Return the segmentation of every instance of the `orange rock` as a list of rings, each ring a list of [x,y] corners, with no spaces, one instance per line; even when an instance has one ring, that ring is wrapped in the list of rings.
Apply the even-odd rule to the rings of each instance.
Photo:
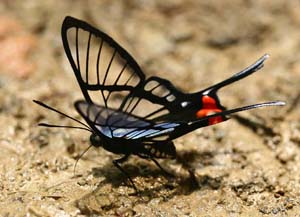
[[[21,78],[25,78],[29,76],[35,70],[35,66],[28,58],[30,54],[33,50],[36,44],[36,37],[32,34],[27,32],[21,25],[18,21],[12,18],[2,16],[0,19],[0,45],[1,49],[0,56],[0,73],[4,73],[9,74],[13,76]]]

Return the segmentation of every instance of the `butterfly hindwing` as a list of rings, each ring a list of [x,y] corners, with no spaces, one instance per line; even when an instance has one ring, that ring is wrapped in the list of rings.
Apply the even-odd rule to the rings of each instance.
[[[219,89],[250,75],[262,67],[264,62],[268,56],[264,55],[252,65],[228,78],[201,91],[191,94],[184,94],[173,87],[171,83],[164,82],[158,78],[157,81],[161,81],[160,84],[172,91],[176,97],[174,102],[166,103],[165,109],[169,109],[169,113],[165,115],[162,115],[154,119],[155,124],[145,127],[145,131],[149,132],[159,125],[167,127],[159,132],[147,133],[147,136],[142,139],[153,142],[158,141],[170,141],[192,131],[199,128],[216,124],[228,120],[228,115],[241,111],[269,105],[282,105],[285,103],[278,102],[274,102],[258,104],[228,110],[223,106],[222,106],[218,97],[217,93]],[[162,99],[158,99],[163,103]]]
[[[169,141],[179,137],[196,129],[199,128],[216,124],[228,120],[228,115],[237,112],[264,106],[275,105],[282,105],[285,103],[278,102],[274,102],[258,104],[247,106],[229,110],[222,106],[217,94],[218,90],[243,78],[250,75],[263,67],[264,62],[268,57],[268,55],[264,55],[253,64],[243,70],[224,80],[201,91],[190,94],[185,94],[177,90],[171,83],[160,78],[155,78],[156,82],[161,86],[173,93],[174,101],[166,102],[166,97],[158,98],[151,95],[148,97],[147,93],[143,97],[155,103],[163,104],[165,110],[168,110],[168,113],[159,116],[152,119],[156,124],[146,127],[145,131],[148,132],[155,128],[160,122],[161,126],[166,125],[166,129],[160,131],[160,133],[154,132],[152,134],[148,134],[144,139],[147,141]]]
[[[142,85],[136,90],[131,93],[124,101],[120,108],[123,112],[139,116],[149,120],[157,121],[157,117],[158,118],[172,114],[181,109],[180,102],[188,96],[173,86],[171,82],[165,79],[157,77],[151,77],[145,81],[144,85]]]

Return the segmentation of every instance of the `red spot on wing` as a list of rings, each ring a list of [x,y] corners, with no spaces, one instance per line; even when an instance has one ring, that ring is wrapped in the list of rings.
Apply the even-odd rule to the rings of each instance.
[[[197,111],[196,115],[198,119],[199,118],[202,118],[222,111],[222,109],[218,108],[217,104],[215,99],[207,95],[206,95],[202,97],[202,105],[203,105],[201,109]],[[221,117],[223,116],[217,116],[208,119],[209,125],[211,125],[219,123],[224,121],[225,120]]]

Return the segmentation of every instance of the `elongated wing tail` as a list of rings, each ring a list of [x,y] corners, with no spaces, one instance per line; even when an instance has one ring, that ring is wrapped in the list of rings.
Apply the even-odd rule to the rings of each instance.
[[[258,108],[270,106],[284,106],[286,102],[278,101],[274,101],[272,102],[268,102],[255,104],[237,108],[233,109],[227,110],[210,115],[209,115],[198,120],[192,121],[188,123],[183,124],[180,126],[176,127],[176,129],[170,134],[170,138],[171,140],[179,137],[194,130],[203,127],[208,126],[219,123],[221,122],[214,122],[210,121],[213,120],[219,117],[223,117],[221,118],[227,117],[232,114],[238,113],[239,112]],[[228,120],[228,118],[227,118],[223,120]]]
[[[268,54],[265,54],[254,63],[248,67],[241,71],[235,74],[229,78],[218,83],[198,92],[198,94],[200,93],[204,95],[208,95],[212,93],[212,92],[216,92],[220,89],[231,84],[248,76],[262,68],[266,59],[270,57],[269,56]]]
[[[262,68],[264,65],[264,61],[270,56],[267,54],[265,54],[254,63],[248,67],[243,70],[224,80],[205,89],[193,94],[192,100],[193,104],[198,103],[198,108],[195,113],[195,119],[200,119],[208,116],[212,114],[217,113],[224,111],[225,113],[226,108],[222,105],[217,93],[220,89],[242,79],[248,76]],[[209,119],[209,125],[221,122],[227,120],[224,116],[216,116]]]
[[[223,111],[212,114],[194,121],[185,121],[179,120],[171,122],[162,122],[162,123],[145,127],[143,133],[143,138],[141,135],[137,137],[138,139],[142,139],[146,141],[154,142],[165,141],[169,141],[200,128],[212,125],[228,120],[230,115],[243,111],[264,107],[271,106],[282,106],[286,104],[281,101],[274,101],[272,102],[268,102],[255,104],[237,108]],[[215,122],[217,121],[211,121],[218,119],[223,118],[223,121]]]

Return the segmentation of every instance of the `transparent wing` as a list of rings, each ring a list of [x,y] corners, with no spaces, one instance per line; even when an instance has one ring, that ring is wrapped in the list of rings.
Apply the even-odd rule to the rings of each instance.
[[[113,107],[119,107],[122,102],[124,97],[131,93],[135,89],[144,82],[145,77],[139,66],[130,54],[109,36],[85,22],[71,17],[66,17],[62,25],[62,39],[65,51],[80,86],[83,94],[87,102],[104,105],[108,108]]]
[[[189,99],[189,95],[183,93],[174,87],[170,81],[157,77],[149,77],[144,84],[125,98],[119,109],[120,110],[126,113],[138,116],[148,120],[157,121],[157,117],[162,117],[173,113],[174,114],[182,110],[181,103],[185,99]]]

